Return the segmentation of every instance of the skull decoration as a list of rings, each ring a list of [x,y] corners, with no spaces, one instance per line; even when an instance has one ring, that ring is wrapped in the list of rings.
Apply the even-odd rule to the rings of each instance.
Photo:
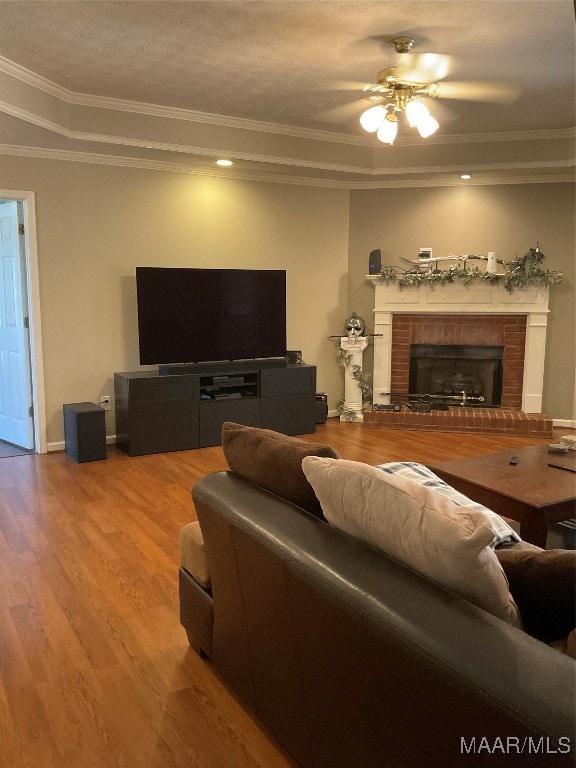
[[[365,328],[365,321],[354,312],[345,320],[344,330],[350,341],[355,342],[359,336],[363,335]]]

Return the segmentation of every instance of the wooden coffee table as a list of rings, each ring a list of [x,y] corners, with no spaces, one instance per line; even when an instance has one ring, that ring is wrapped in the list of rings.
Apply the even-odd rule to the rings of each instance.
[[[545,548],[548,525],[576,517],[576,473],[547,465],[552,462],[576,469],[576,452],[570,451],[565,454],[550,453],[546,444],[479,456],[442,462],[437,464],[428,464],[429,468],[449,484],[470,498],[492,509],[499,514],[519,522],[521,538],[540,547]],[[510,465],[510,458],[515,455],[521,458],[517,465]]]

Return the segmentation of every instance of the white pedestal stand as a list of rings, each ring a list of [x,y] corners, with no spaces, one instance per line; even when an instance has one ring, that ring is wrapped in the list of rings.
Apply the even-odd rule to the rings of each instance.
[[[345,369],[345,389],[344,408],[346,413],[355,412],[354,418],[342,414],[339,421],[363,421],[363,413],[362,392],[358,383],[352,376],[353,370],[353,366],[358,365],[362,370],[362,364],[363,352],[366,348],[368,343],[368,337],[359,336],[355,338],[341,337],[340,342],[341,348],[347,356],[351,356],[350,362]]]

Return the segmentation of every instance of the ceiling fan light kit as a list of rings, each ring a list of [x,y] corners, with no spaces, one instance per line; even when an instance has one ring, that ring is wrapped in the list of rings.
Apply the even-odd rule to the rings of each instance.
[[[370,133],[376,132],[385,119],[387,114],[386,109],[382,106],[374,106],[365,111],[360,118],[360,123],[365,130]]]
[[[439,129],[439,124],[436,120],[432,115],[428,114],[428,115],[422,118],[416,125],[417,130],[422,138],[427,138]]]
[[[433,134],[439,127],[439,123],[430,113],[425,105],[417,101],[408,101],[405,107],[395,105],[390,105],[371,107],[361,115],[360,122],[363,128],[370,133],[376,132],[377,137],[381,142],[392,144],[398,129],[398,119],[396,112],[405,111],[409,125],[416,128],[422,138],[426,138]],[[388,140],[392,132],[391,124],[394,128],[392,140]],[[390,106],[392,111],[387,111]]]
[[[429,110],[427,108],[421,101],[410,101],[407,105],[405,111],[408,122],[411,127],[416,127],[424,120],[430,116]]]
[[[378,129],[376,135],[379,141],[392,145],[396,137],[398,129],[398,119],[394,113],[387,113],[384,119]]]
[[[423,96],[436,97],[438,90],[437,84],[433,83],[412,82],[401,77],[396,67],[386,67],[379,72],[377,77],[378,85],[368,85],[364,90],[370,93],[369,100],[378,104],[367,109],[360,117],[360,122],[364,130],[371,133],[375,132],[378,139],[384,143],[392,144],[397,135],[398,125],[397,113],[405,112],[410,127],[416,127],[421,137],[426,138],[430,136],[439,128],[439,124],[420,100]],[[397,53],[408,53],[414,45],[414,39],[407,37],[398,37],[390,41]]]

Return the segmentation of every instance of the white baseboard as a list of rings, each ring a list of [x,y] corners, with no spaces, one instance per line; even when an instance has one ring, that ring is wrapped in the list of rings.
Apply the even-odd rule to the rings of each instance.
[[[58,442],[47,443],[47,452],[65,451],[65,441],[58,441]],[[116,444],[116,435],[106,435],[106,444]]]
[[[553,426],[558,427],[576,429],[576,420],[562,419],[553,419]]]

